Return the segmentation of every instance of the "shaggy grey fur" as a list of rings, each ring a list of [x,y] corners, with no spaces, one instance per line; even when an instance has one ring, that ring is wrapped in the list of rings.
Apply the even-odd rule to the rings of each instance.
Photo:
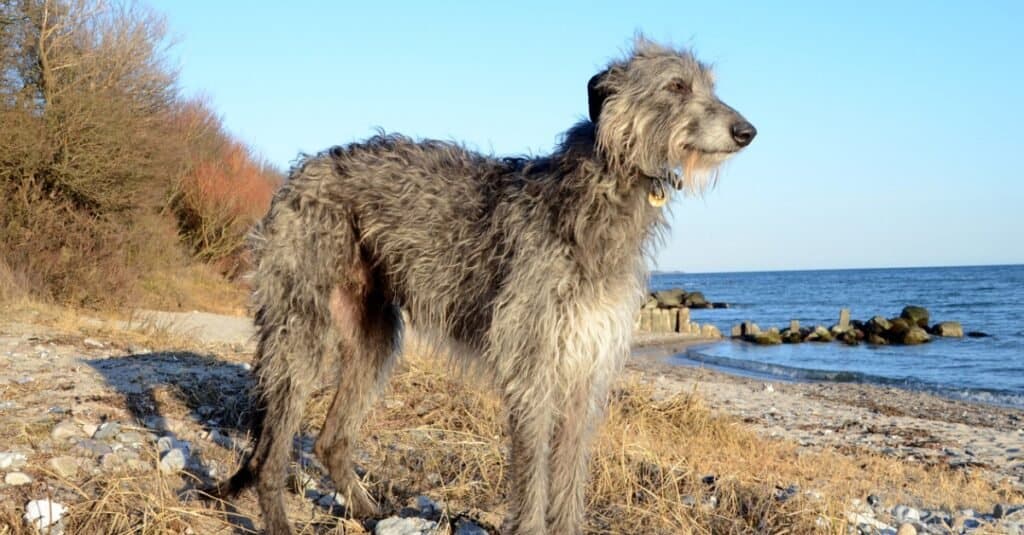
[[[386,381],[400,347],[403,308],[414,328],[446,342],[470,367],[489,373],[508,408],[511,440],[509,532],[523,534],[573,534],[582,532],[589,443],[603,412],[610,384],[628,353],[633,321],[646,282],[645,257],[665,221],[658,203],[668,188],[700,190],[721,161],[750,142],[756,132],[748,122],[714,96],[711,71],[685,51],[673,50],[639,38],[626,58],[612,63],[589,82],[590,118],[572,126],[553,155],[537,158],[493,158],[450,143],[385,134],[308,157],[296,166],[253,236],[255,304],[259,339],[255,370],[258,380],[257,443],[238,472],[219,489],[229,495],[255,483],[268,534],[290,533],[282,497],[286,467],[305,404],[320,376],[340,361],[338,389],[315,448],[354,516],[373,515],[376,506],[354,476],[352,457],[358,429],[366,411]]]

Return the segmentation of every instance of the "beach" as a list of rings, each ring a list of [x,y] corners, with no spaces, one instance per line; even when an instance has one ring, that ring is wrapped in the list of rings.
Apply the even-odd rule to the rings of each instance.
[[[681,340],[674,342],[660,336],[654,339],[641,338],[626,371],[651,382],[666,394],[693,390],[705,397],[714,409],[737,417],[763,435],[795,441],[802,447],[811,449],[834,448],[839,450],[858,449],[915,463],[946,464],[954,468],[981,473],[995,481],[1004,481],[1024,491],[1024,410],[950,399],[929,393],[868,384],[782,381],[746,377],[703,367],[670,363],[669,358],[693,347],[708,345],[708,341]]]

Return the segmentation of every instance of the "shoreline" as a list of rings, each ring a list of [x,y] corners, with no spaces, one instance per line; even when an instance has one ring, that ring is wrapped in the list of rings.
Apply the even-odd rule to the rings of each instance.
[[[975,401],[951,399],[932,393],[864,383],[838,383],[758,378],[699,365],[680,365],[667,361],[671,356],[714,341],[677,338],[673,340],[638,340],[626,365],[625,375],[652,384],[662,396],[691,391],[699,393],[713,410],[733,416],[765,436],[793,440],[803,448],[814,450],[832,448],[841,451],[853,449],[927,465],[945,464],[955,469],[974,472],[996,481],[1006,481],[1017,490],[1024,490],[1024,410]]]

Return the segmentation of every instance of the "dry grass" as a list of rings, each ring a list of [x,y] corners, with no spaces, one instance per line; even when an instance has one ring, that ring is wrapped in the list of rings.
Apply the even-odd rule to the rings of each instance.
[[[708,533],[846,533],[844,515],[851,501],[875,493],[890,503],[990,510],[994,503],[1021,500],[1020,494],[942,467],[925,467],[869,454],[801,451],[794,443],[761,438],[733,418],[713,413],[694,392],[658,400],[650,387],[635,381],[618,385],[597,442],[588,497],[591,533],[703,534]],[[450,377],[445,365],[433,359],[409,358],[397,372],[385,401],[379,404],[364,427],[359,464],[369,470],[365,480],[387,514],[395,514],[421,493],[447,505],[448,517],[471,516],[497,527],[503,512],[506,441],[502,408],[485,390],[467,386]],[[69,533],[182,533],[190,528],[194,533],[245,532],[260,524],[251,492],[238,499],[233,517],[202,501],[182,499],[181,490],[191,481],[150,472],[141,474],[104,474],[85,481],[59,481],[54,497],[70,504]],[[167,388],[155,394],[162,415],[184,419],[199,405],[216,406],[220,421],[238,421],[246,410],[243,385],[209,385]],[[363,533],[359,522],[336,518],[297,495],[288,494],[290,516],[301,533]],[[0,508],[0,535],[25,533],[18,512],[27,499],[40,497],[37,491]],[[227,468],[237,461],[239,453],[211,444],[198,445],[205,464]],[[306,428],[313,433],[323,419],[331,393],[327,387],[310,401]],[[149,343],[177,344],[171,339],[158,339]],[[783,490],[797,484],[796,493]]]

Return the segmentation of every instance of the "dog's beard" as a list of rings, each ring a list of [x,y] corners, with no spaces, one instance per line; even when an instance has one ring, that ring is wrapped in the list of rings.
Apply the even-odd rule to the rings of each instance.
[[[682,149],[678,157],[672,159],[672,164],[666,166],[664,178],[675,190],[683,191],[688,194],[702,194],[717,183],[719,172],[719,165],[729,157],[732,153],[712,153],[691,149]]]

